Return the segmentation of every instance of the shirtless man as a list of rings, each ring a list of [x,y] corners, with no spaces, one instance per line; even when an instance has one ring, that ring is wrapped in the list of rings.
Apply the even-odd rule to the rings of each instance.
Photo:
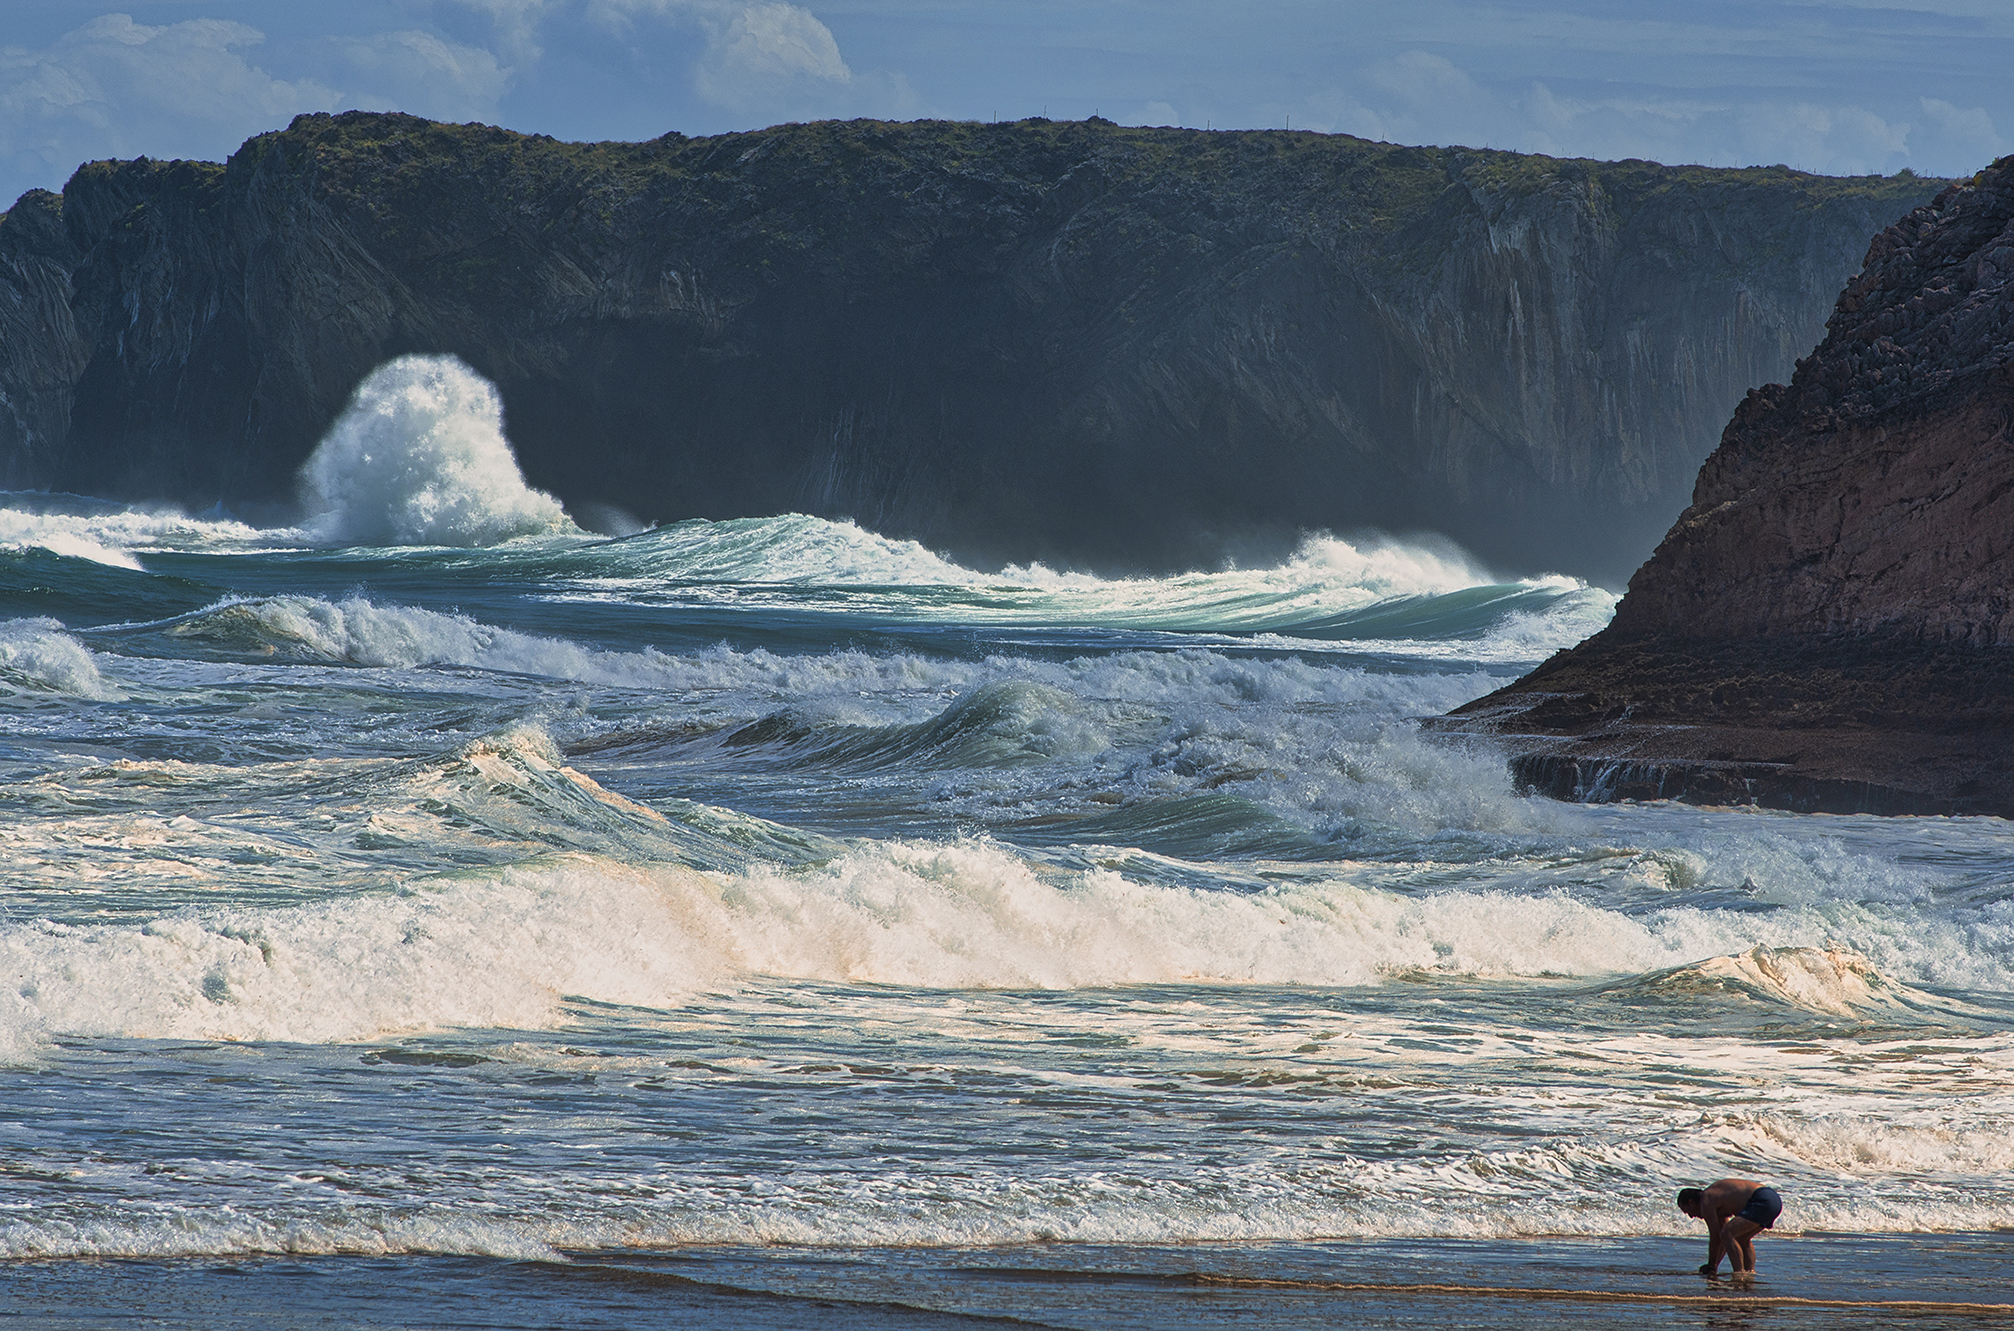
[[[1709,1276],[1716,1274],[1723,1253],[1729,1258],[1732,1275],[1753,1274],[1755,1264],[1752,1236],[1773,1226],[1782,1209],[1782,1201],[1776,1190],[1748,1179],[1724,1178],[1704,1189],[1688,1188],[1678,1192],[1677,1207],[1688,1216],[1705,1221],[1709,1231],[1708,1260],[1698,1271]]]

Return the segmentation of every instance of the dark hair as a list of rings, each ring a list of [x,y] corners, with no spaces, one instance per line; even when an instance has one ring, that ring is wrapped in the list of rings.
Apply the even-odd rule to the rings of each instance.
[[[1690,1213],[1702,1210],[1704,1194],[1702,1190],[1695,1188],[1687,1188],[1680,1191],[1677,1196],[1677,1206],[1683,1211]]]

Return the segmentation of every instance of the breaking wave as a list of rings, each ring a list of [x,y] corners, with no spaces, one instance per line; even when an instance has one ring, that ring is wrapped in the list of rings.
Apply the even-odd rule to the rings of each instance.
[[[466,616],[401,606],[380,606],[362,597],[333,602],[319,597],[282,596],[227,601],[159,625],[163,635],[189,643],[206,643],[233,652],[384,667],[453,665],[612,684],[656,684],[666,682],[665,658],[656,652],[626,653],[589,648],[564,640],[540,637],[484,624]]]
[[[143,566],[136,553],[157,550],[204,550],[257,547],[270,539],[256,528],[228,519],[200,519],[158,507],[128,507],[75,496],[13,493],[0,496],[0,550],[46,550],[59,555],[123,570],[140,570]]]
[[[1690,1000],[1704,996],[1731,996],[1823,1014],[1844,1016],[1881,1011],[1909,1012],[1936,1006],[1936,1001],[1885,978],[1864,955],[1837,947],[1756,947],[1742,954],[1711,958],[1640,979],[1630,986],[1637,991]]]
[[[0,621],[0,690],[22,693],[44,693],[111,702],[125,696],[104,679],[95,656],[83,645],[63,631],[63,624],[51,619],[37,618]]]
[[[494,389],[465,369],[410,357],[378,371],[302,472],[308,518],[298,527],[259,530],[231,520],[127,509],[95,502],[0,508],[0,549],[43,551],[133,573],[151,552],[255,555],[303,563],[311,578],[331,547],[384,546],[389,568],[447,579],[488,572],[534,586],[542,600],[604,602],[651,611],[692,610],[754,622],[773,612],[792,622],[1132,631],[1221,637],[1286,650],[1330,650],[1493,664],[1536,661],[1601,629],[1613,614],[1615,596],[1564,576],[1501,581],[1450,546],[1314,535],[1279,566],[1113,580],[1026,565],[989,573],[966,569],[912,542],[883,537],[853,525],[796,515],[720,522],[693,520],[615,540],[593,538],[569,522],[554,499],[526,487],[497,424]],[[38,590],[34,608],[69,618],[61,597]],[[76,613],[103,622],[102,600],[78,593]],[[140,619],[149,595],[136,585],[125,592]]]
[[[719,691],[739,690],[804,699],[875,691],[944,693],[981,683],[1005,669],[1047,684],[1150,704],[1200,688],[1223,693],[1225,701],[1265,701],[1285,705],[1315,697],[1336,702],[1377,702],[1418,711],[1452,708],[1489,686],[1490,676],[1477,674],[1402,676],[1286,659],[1245,661],[1202,647],[1170,652],[1123,652],[1060,663],[998,657],[980,661],[843,649],[802,656],[719,645],[689,653],[609,650],[486,624],[469,616],[350,597],[278,596],[227,600],[158,624],[129,626],[125,634],[158,632],[183,644],[205,644],[245,654],[396,668],[451,665],[623,686]],[[1335,695],[1335,681],[1348,681],[1347,692]]]
[[[1277,566],[1114,580],[1031,565],[986,573],[963,568],[910,541],[887,538],[846,523],[788,514],[777,518],[685,522],[554,558],[553,572],[566,597],[646,604],[727,604],[817,610],[821,603],[803,599],[806,589],[832,589],[824,610],[905,621],[1038,625],[1089,625],[1112,629],[1290,635],[1293,641],[1335,640],[1402,654],[1443,655],[1435,641],[1459,642],[1470,659],[1538,658],[1602,628],[1614,611],[1614,595],[1565,576],[1503,581],[1445,542],[1308,536],[1295,554]]]
[[[1694,1002],[1766,988],[1769,1001],[1821,1014],[1878,1014],[1930,1003],[1879,972],[1866,954],[1813,941],[1846,932],[1908,974],[1965,960],[2002,988],[2014,987],[2005,963],[1992,960],[2014,926],[1954,923],[1913,933],[1894,920],[1846,907],[1751,913],[1686,907],[1633,915],[1567,896],[1469,889],[1407,894],[1355,882],[1350,871],[1243,892],[1145,881],[1116,869],[1054,867],[990,842],[885,842],[843,850],[796,869],[769,862],[703,872],[659,861],[620,862],[575,851],[524,864],[415,879],[410,886],[285,907],[190,909],[140,924],[52,923],[0,927],[0,962],[14,979],[0,996],[0,1047],[20,1052],[53,1034],[260,1040],[351,1041],[449,1027],[551,1028],[566,1025],[563,998],[661,1008],[763,977],[947,989],[1080,989],[1181,982],[1352,987],[1422,974],[1490,979],[1587,977],[1666,970],[1652,985],[1683,985]],[[655,817],[545,764],[553,782],[570,780],[632,821]]]

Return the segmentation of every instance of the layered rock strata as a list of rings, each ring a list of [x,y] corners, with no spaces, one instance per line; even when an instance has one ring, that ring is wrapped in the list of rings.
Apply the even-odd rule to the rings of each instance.
[[[1499,735],[1528,786],[1567,798],[1666,797],[1836,811],[2014,813],[2014,157],[1947,191],[1881,233],[1839,299],[1822,342],[1789,381],[1749,393],[1699,474],[1692,503],[1634,578],[1609,628],[1503,690],[1458,710],[1441,728]]]
[[[1651,548],[1745,387],[1789,372],[1874,230],[1934,192],[1917,179],[1827,180],[1778,168],[1723,171],[1402,147],[1336,136],[1121,128],[1108,123],[815,123],[712,138],[584,145],[391,115],[310,116],[247,143],[226,165],[113,161],[83,167],[60,194],[30,193],[0,221],[0,483],[285,515],[295,471],[366,372],[399,352],[453,352],[498,384],[526,477],[581,510],[612,503],[649,520],[798,511],[851,518],[974,561],[1037,559],[1102,569],[1161,569],[1276,551],[1304,528],[1441,530],[1509,569],[1560,568],[1618,582]]]

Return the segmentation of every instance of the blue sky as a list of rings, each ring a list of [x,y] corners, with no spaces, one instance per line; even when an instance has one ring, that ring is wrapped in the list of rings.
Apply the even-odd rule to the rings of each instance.
[[[118,8],[75,0],[0,0],[0,206],[31,186],[58,187],[80,161],[112,156],[223,158],[250,134],[282,126],[299,111],[390,108],[571,138],[648,138],[672,129],[699,134],[821,117],[1005,119],[1031,115],[1201,127],[1301,127],[1410,142],[1725,165],[1784,163],[1826,173],[1968,174],[2014,146],[2014,0],[1559,0],[1543,4],[1464,0],[1279,0],[1249,4],[948,0],[464,0],[128,0]]]

